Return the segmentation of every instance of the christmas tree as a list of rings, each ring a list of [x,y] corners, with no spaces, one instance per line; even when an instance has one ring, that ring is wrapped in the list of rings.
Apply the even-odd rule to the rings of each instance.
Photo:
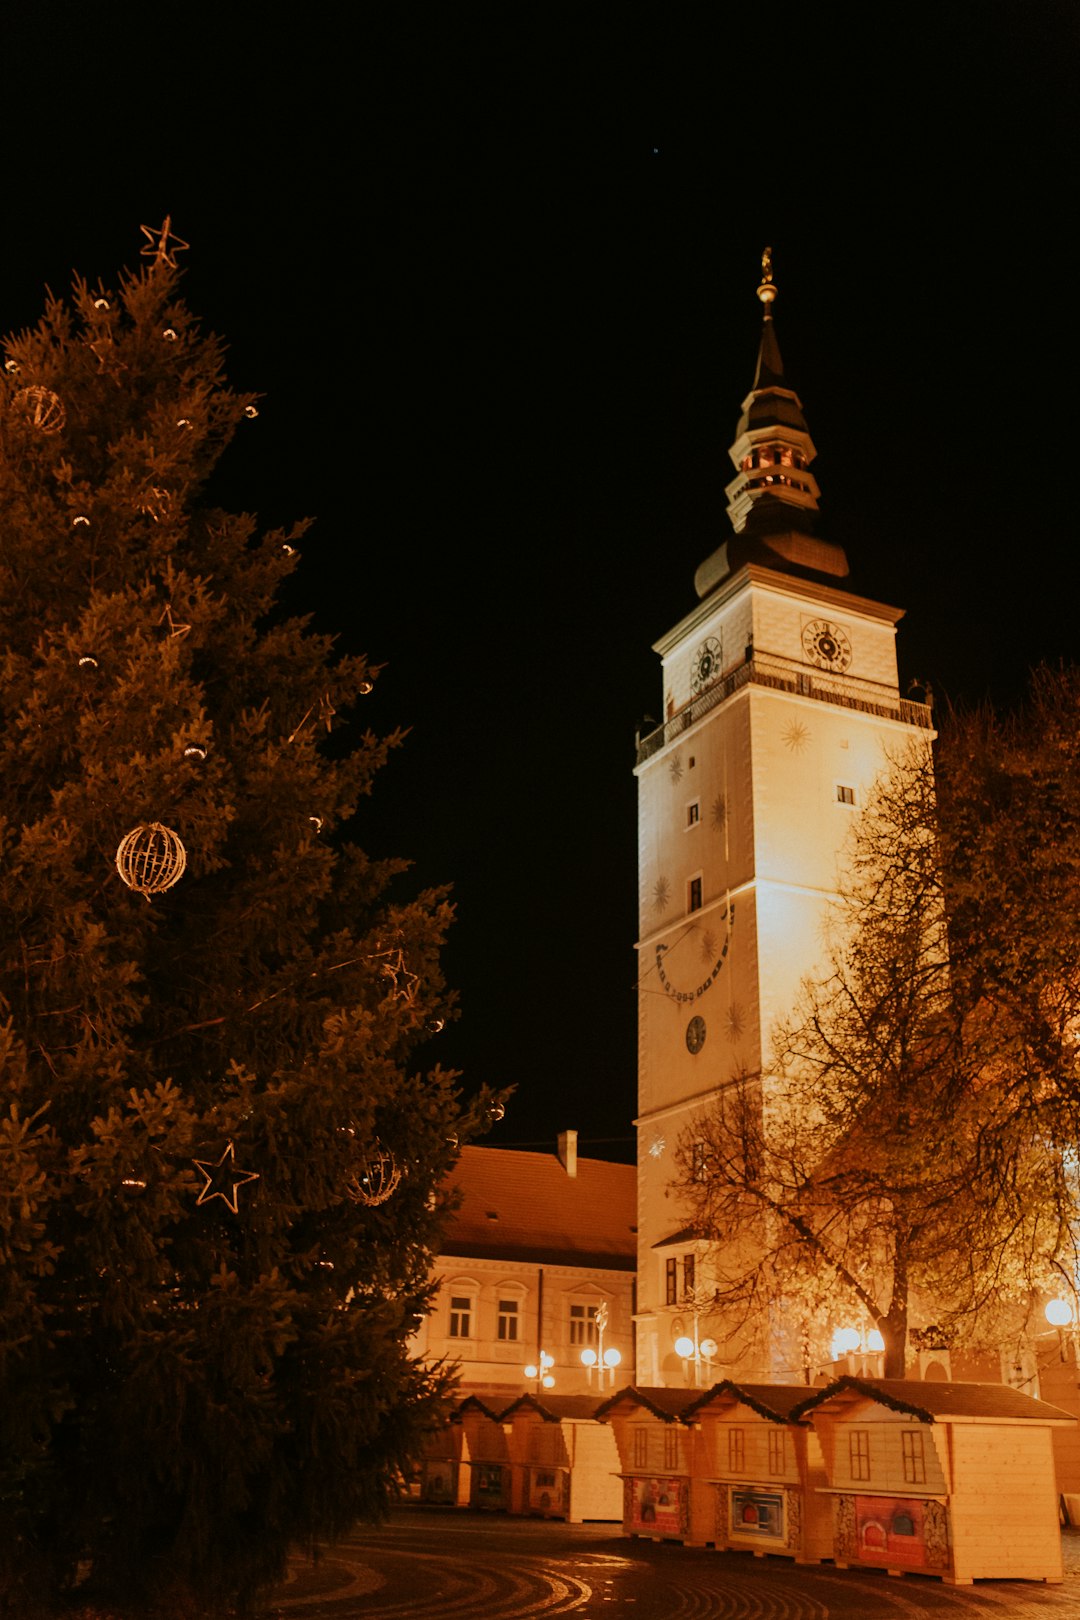
[[[354,840],[374,777],[401,735],[376,736],[361,717],[378,671],[280,606],[305,527],[262,534],[254,518],[214,508],[207,482],[235,431],[256,431],[257,401],[227,386],[222,341],[202,331],[180,296],[179,242],[165,222],[114,290],[75,280],[69,301],[49,296],[40,325],[6,341],[0,388],[0,1039],[0,1608],[28,1614],[68,1602],[164,1613],[242,1613],[282,1571],[287,1552],[378,1514],[445,1394],[445,1378],[410,1361],[405,1342],[426,1305],[442,1177],[497,1103],[482,1095],[468,1104],[423,1048],[453,1010],[438,959],[451,911],[445,890],[409,888],[406,861],[369,858]]]

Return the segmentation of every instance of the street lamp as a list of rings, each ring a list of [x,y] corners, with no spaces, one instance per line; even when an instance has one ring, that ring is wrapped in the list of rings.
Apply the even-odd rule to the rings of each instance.
[[[554,1358],[546,1352],[540,1351],[539,1364],[530,1363],[523,1368],[526,1379],[536,1379],[538,1389],[549,1389],[555,1386],[555,1378],[550,1370],[554,1365]]]
[[[1067,1360],[1066,1342],[1075,1345],[1074,1312],[1072,1305],[1064,1298],[1058,1297],[1048,1301],[1044,1308],[1044,1313],[1047,1320],[1057,1330],[1060,1357],[1063,1362]]]
[[[844,1356],[860,1355],[861,1359],[860,1373],[864,1376],[870,1375],[866,1357],[882,1355],[885,1349],[884,1337],[878,1329],[862,1330],[852,1327],[840,1327],[834,1333],[831,1345],[831,1353],[833,1361],[838,1361]]]
[[[593,1369],[597,1370],[599,1388],[603,1390],[606,1375],[613,1386],[616,1368],[621,1362],[621,1352],[615,1347],[604,1348],[604,1336],[609,1320],[608,1305],[603,1301],[598,1308],[594,1318],[598,1332],[598,1346],[596,1350],[589,1346],[581,1351],[580,1360],[587,1370],[589,1387],[592,1387]]]
[[[693,1312],[693,1336],[683,1335],[675,1340],[674,1350],[684,1363],[684,1374],[689,1363],[693,1363],[695,1387],[700,1387],[702,1380],[702,1370],[703,1364],[710,1382],[712,1375],[712,1363],[718,1352],[718,1345],[715,1339],[708,1337],[699,1340],[699,1313],[696,1307]]]

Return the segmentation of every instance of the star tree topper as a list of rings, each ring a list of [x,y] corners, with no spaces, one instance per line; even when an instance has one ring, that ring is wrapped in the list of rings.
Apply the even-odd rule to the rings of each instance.
[[[139,228],[147,239],[147,245],[140,249],[141,256],[152,258],[154,269],[163,264],[173,269],[177,269],[176,254],[189,248],[190,244],[178,236],[171,228],[171,216],[167,215],[160,227],[152,228],[142,224]]]
[[[234,1214],[238,1213],[238,1187],[260,1178],[258,1173],[238,1170],[234,1167],[234,1143],[230,1141],[219,1160],[215,1163],[193,1159],[193,1163],[204,1177],[204,1184],[195,1202],[200,1205],[220,1197]]]

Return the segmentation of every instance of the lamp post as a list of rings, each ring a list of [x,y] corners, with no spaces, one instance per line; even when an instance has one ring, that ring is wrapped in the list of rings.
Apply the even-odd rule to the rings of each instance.
[[[831,1352],[834,1362],[847,1355],[851,1369],[851,1357],[859,1356],[859,1373],[863,1376],[880,1376],[878,1369],[872,1370],[868,1365],[868,1358],[882,1356],[885,1349],[884,1337],[878,1329],[860,1329],[848,1326],[835,1329],[831,1345]]]
[[[1067,1360],[1066,1348],[1067,1344],[1072,1348],[1075,1360],[1076,1333],[1075,1328],[1075,1312],[1073,1306],[1064,1298],[1059,1297],[1049,1300],[1044,1308],[1045,1319],[1057,1330],[1060,1357],[1063,1362]]]
[[[588,1347],[582,1350],[580,1357],[582,1363],[586,1368],[589,1387],[592,1387],[594,1368],[597,1372],[598,1386],[603,1391],[606,1376],[613,1386],[616,1368],[621,1362],[621,1352],[615,1347],[604,1348],[604,1336],[609,1320],[608,1306],[605,1301],[597,1308],[595,1319],[598,1332],[598,1349]]]
[[[525,1378],[536,1381],[538,1394],[543,1389],[552,1389],[555,1384],[555,1378],[550,1369],[554,1367],[554,1358],[542,1349],[539,1355],[539,1362],[528,1364],[523,1369]]]
[[[693,1337],[684,1334],[675,1340],[674,1349],[684,1363],[684,1376],[692,1364],[693,1368],[693,1379],[695,1387],[700,1387],[702,1383],[702,1370],[704,1366],[708,1380],[712,1382],[712,1363],[717,1354],[718,1348],[717,1342],[711,1337],[699,1338],[699,1311],[696,1304],[693,1309]]]

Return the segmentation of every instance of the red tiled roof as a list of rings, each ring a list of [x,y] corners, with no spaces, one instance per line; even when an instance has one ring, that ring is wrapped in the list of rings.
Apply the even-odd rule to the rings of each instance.
[[[466,1146],[444,1185],[460,1188],[463,1196],[459,1209],[450,1217],[440,1252],[445,1255],[632,1271],[636,1265],[636,1167],[578,1157],[576,1177],[568,1176],[555,1154]]]

